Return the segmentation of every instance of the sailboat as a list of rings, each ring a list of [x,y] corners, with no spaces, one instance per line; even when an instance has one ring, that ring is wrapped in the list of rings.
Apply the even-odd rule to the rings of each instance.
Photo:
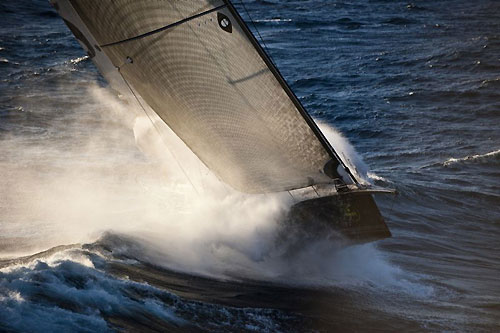
[[[390,232],[371,194],[393,191],[362,183],[334,149],[299,100],[233,5],[230,0],[49,0],[112,88],[119,94],[137,102],[141,107],[151,109],[221,181],[237,191],[250,194],[287,192],[296,200],[289,213],[292,218],[313,223],[327,223],[344,238],[355,244],[390,237]]]

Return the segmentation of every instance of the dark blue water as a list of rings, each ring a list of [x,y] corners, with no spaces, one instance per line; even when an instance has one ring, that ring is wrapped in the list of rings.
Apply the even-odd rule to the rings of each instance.
[[[155,228],[156,243],[121,227],[140,216],[161,220],[144,196],[158,180],[152,163],[135,147],[134,134],[110,109],[117,108],[105,83],[60,18],[46,1],[1,2],[0,6],[0,256],[6,260],[0,262],[0,331],[166,331],[170,330],[255,331],[405,331],[492,332],[500,330],[500,10],[498,1],[332,1],[321,0],[295,1],[245,0],[247,11],[235,1],[245,19],[252,18],[277,66],[314,118],[337,128],[353,144],[373,173],[376,184],[396,188],[400,195],[376,197],[393,238],[341,251],[324,243],[304,244],[299,257],[276,259],[274,246],[264,223],[256,222],[258,232],[234,241],[221,231],[212,235],[219,215],[204,215],[212,227],[199,236],[179,243],[187,266],[171,265],[168,258],[180,258],[161,246],[179,241],[167,231]],[[84,242],[33,256],[11,260],[55,246]],[[103,220],[113,220],[105,234],[99,231]],[[218,254],[207,258],[199,253],[212,251]],[[219,249],[230,249],[221,260]]]

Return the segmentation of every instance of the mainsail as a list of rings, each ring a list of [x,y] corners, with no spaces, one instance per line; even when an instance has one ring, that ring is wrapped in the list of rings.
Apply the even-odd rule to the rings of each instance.
[[[102,51],[126,81],[159,116],[218,177],[239,191],[250,193],[274,192],[300,188],[316,184],[332,183],[332,177],[342,179],[336,167],[342,163],[288,86],[260,48],[232,5],[226,0],[116,0],[112,1],[90,0],[69,0],[69,2],[98,44],[84,43],[91,55]],[[352,178],[344,174],[344,182],[353,183]]]
[[[118,91],[132,94],[139,100],[144,101],[197,156],[211,170],[223,181],[239,191],[249,193],[277,192],[312,187],[318,196],[330,195],[332,187],[339,184],[344,191],[350,183],[359,191],[359,183],[328,142],[257,41],[229,0],[50,0],[53,5],[109,82]],[[370,195],[365,194],[370,202],[370,210],[380,215]],[[321,186],[328,188],[323,194],[317,194]],[[348,200],[349,207],[359,200]]]

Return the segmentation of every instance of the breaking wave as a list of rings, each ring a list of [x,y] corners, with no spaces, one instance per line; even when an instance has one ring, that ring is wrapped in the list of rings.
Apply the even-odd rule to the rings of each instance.
[[[327,124],[318,121],[318,125],[325,136],[337,153],[344,164],[348,166],[351,171],[360,182],[361,183],[366,185],[371,184],[370,179],[373,179],[369,175],[369,168],[347,138],[346,138],[338,131],[333,127]]]
[[[457,165],[469,163],[490,163],[495,161],[495,160],[500,158],[500,149],[483,154],[473,154],[460,158],[450,158],[443,162],[439,162],[426,165],[420,167],[420,169],[423,169],[435,167],[451,167]]]
[[[7,265],[0,269],[0,329],[35,332],[61,331],[95,332],[119,331],[125,328],[141,331],[170,330],[182,329],[188,331],[205,329],[221,331],[239,329],[249,331],[284,331],[273,319],[278,316],[286,316],[277,310],[253,308],[237,308],[186,300],[174,294],[144,282],[136,282],[123,277],[112,276],[104,271],[110,260],[98,252],[83,246],[76,246],[72,248],[38,255],[35,259],[15,264]],[[122,260],[112,259],[116,262],[127,262]]]
[[[483,161],[492,158],[498,158],[500,155],[500,149],[487,153],[483,154],[469,155],[462,158],[450,158],[441,164],[444,166],[447,166],[463,162],[468,162]]]

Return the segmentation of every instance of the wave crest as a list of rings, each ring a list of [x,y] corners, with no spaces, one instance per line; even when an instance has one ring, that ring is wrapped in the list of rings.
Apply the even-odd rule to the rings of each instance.
[[[494,151],[483,154],[469,155],[462,158],[450,158],[441,164],[445,167],[451,165],[462,162],[476,161],[480,160],[479,161],[490,158],[500,156],[500,149]]]

